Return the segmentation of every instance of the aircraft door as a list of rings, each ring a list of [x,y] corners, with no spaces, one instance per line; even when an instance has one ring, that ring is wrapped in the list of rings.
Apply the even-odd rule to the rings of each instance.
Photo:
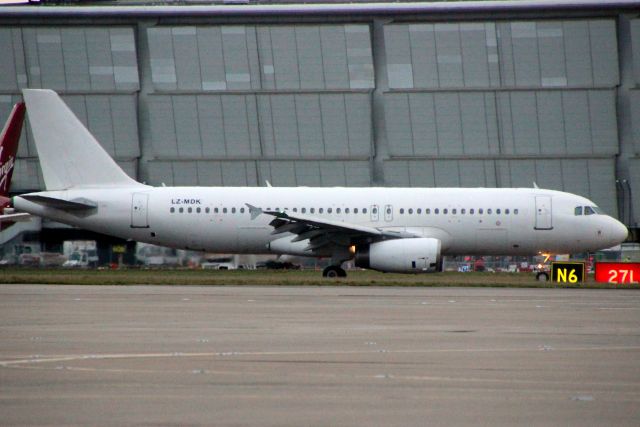
[[[385,205],[384,215],[385,221],[389,222],[393,220],[393,209],[392,205]]]
[[[379,219],[379,210],[378,205],[371,205],[370,208],[370,220],[373,222],[377,222]]]
[[[133,193],[132,197],[131,218],[131,228],[148,228],[148,205],[149,195],[145,193]]]
[[[552,203],[551,196],[535,196],[536,213],[535,220],[535,230],[549,230],[553,228],[552,223]]]

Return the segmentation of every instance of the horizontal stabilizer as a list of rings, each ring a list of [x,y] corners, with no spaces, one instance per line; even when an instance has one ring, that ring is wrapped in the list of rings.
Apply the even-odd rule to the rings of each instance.
[[[26,213],[20,212],[22,213],[2,214],[0,216],[0,223],[7,222],[25,222],[30,220],[32,216],[28,213]]]
[[[78,211],[89,210],[97,208],[97,204],[95,202],[85,199],[64,200],[52,197],[34,194],[32,195],[27,194],[20,197],[31,202],[46,206],[52,208],[68,211]]]

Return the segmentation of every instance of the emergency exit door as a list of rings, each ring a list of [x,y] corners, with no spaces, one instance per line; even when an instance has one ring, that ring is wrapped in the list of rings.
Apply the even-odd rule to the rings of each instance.
[[[551,196],[535,196],[535,230],[549,230],[553,228],[552,221],[552,201]]]
[[[148,228],[148,203],[149,195],[146,193],[134,193],[132,196],[131,219],[131,228]]]

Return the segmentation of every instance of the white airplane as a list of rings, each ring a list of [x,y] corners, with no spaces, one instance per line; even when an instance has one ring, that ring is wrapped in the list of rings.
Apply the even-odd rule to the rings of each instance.
[[[592,251],[617,245],[626,239],[628,232],[624,225],[602,212],[591,200],[573,194],[535,188],[500,189],[480,188],[399,188],[153,187],[136,182],[124,173],[53,90],[27,89],[23,92],[47,190],[14,197],[11,202],[16,210],[96,232],[163,246],[220,253],[268,253],[331,258],[331,264],[322,272],[325,277],[342,277],[347,275],[340,265],[354,258],[356,266],[387,272],[417,273],[441,270],[442,255],[535,255],[541,253],[571,253]]]

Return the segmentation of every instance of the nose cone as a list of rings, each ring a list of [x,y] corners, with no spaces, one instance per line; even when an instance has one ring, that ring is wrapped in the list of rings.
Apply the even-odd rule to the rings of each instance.
[[[626,226],[617,220],[613,219],[612,223],[610,227],[610,234],[611,238],[615,245],[619,244],[623,242],[627,239],[628,235],[628,230]]]

